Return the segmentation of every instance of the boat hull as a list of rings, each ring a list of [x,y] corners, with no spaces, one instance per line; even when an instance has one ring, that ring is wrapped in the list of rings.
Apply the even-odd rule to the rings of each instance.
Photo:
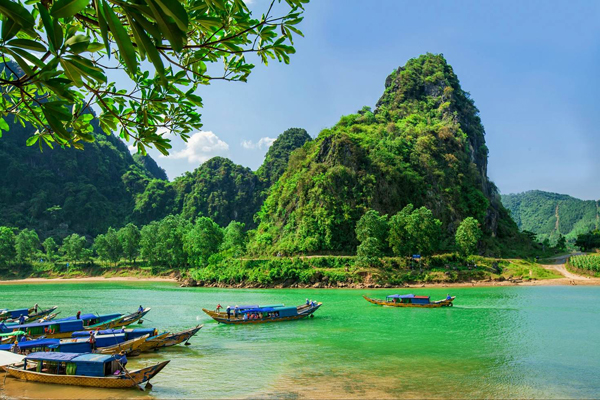
[[[239,316],[235,318],[233,317],[228,318],[226,313],[203,309],[204,312],[216,321],[220,323],[233,325],[254,324],[289,321],[303,319],[313,315],[313,314],[323,303],[318,303],[314,306],[309,306],[305,305],[298,307],[298,315],[286,317],[272,318],[249,319],[245,320]]]
[[[455,297],[434,302],[427,304],[422,304],[402,303],[398,302],[396,303],[378,299],[373,299],[363,295],[364,299],[373,304],[392,307],[411,308],[431,308],[452,307]]]
[[[16,378],[24,381],[54,384],[103,388],[129,388],[148,381],[161,371],[170,361],[165,361],[155,365],[135,371],[132,371],[125,375],[102,377],[94,377],[75,375],[56,375],[32,371],[28,371],[11,366],[7,366],[3,367],[7,373]]]
[[[169,335],[160,341],[159,345],[155,349],[174,346],[187,341],[199,331],[204,325],[199,325],[194,328]]]

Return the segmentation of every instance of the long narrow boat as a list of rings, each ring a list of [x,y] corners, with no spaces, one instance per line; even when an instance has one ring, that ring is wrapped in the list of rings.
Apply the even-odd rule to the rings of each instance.
[[[313,314],[323,303],[313,303],[292,307],[286,307],[282,305],[272,306],[249,306],[237,307],[237,311],[232,312],[229,316],[226,312],[220,312],[204,309],[202,310],[217,322],[227,324],[250,324],[296,320],[308,317],[313,317]]]
[[[110,355],[50,352],[30,353],[22,363],[2,367],[7,373],[16,378],[26,381],[57,384],[105,388],[128,388],[136,386],[148,381],[161,371],[170,361],[165,361],[139,370],[124,372],[115,357]],[[121,371],[116,376],[117,371]]]
[[[140,324],[144,322],[141,319],[152,309],[150,308],[144,308],[143,310],[139,310],[131,314],[127,315],[123,317],[122,324],[121,326],[126,326],[131,325],[138,322],[138,320]]]
[[[13,310],[0,310],[0,321],[4,321],[7,323],[13,322],[17,322],[21,316],[25,317],[25,322],[32,322],[44,317],[52,313],[59,307],[55,306],[42,310],[40,310],[34,306],[34,307],[27,309],[28,308]]]
[[[203,325],[199,325],[195,327],[190,329],[175,333],[169,333],[163,338],[158,337],[154,339],[148,339],[148,342],[153,343],[152,350],[156,350],[162,348],[174,346],[184,342],[188,343],[189,339],[195,335],[201,328],[202,330]]]
[[[455,296],[450,296],[445,299],[431,302],[429,296],[419,296],[412,294],[403,295],[395,294],[393,295],[388,295],[385,300],[369,298],[368,296],[363,295],[364,299],[371,303],[384,306],[397,307],[412,307],[429,308],[452,307]]]
[[[31,353],[45,351],[53,351],[75,353],[88,353],[111,354],[116,354],[123,351],[128,355],[132,355],[139,354],[139,349],[145,342],[149,335],[147,335],[129,340],[124,340],[125,334],[118,335],[100,335],[96,336],[96,349],[92,349],[92,346],[88,338],[54,339],[41,339],[23,340],[18,342],[17,353],[25,355]],[[14,343],[0,345],[0,350],[11,351],[15,352]]]

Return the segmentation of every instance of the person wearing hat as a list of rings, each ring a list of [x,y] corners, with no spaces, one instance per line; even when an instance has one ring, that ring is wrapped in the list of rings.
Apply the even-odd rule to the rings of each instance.
[[[123,369],[124,372],[128,361],[126,357],[126,352],[122,350],[121,353],[120,351],[116,357]]]

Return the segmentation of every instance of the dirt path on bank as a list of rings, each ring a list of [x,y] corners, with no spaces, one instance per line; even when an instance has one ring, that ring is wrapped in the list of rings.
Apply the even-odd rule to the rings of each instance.
[[[584,253],[573,253],[575,254],[563,255],[548,259],[548,260],[552,262],[551,264],[539,264],[544,268],[558,273],[565,277],[569,281],[568,284],[575,285],[600,285],[600,278],[596,278],[588,276],[580,275],[568,271],[566,267],[566,263],[569,257],[575,255],[581,255]]]

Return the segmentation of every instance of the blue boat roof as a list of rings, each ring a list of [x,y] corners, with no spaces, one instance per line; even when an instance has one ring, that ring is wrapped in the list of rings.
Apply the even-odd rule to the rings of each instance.
[[[108,330],[104,330],[94,331],[97,335],[111,335],[125,333],[125,329],[106,329]],[[79,331],[73,332],[71,336],[74,337],[84,337],[89,336],[91,331],[87,330],[89,331]],[[149,329],[147,330],[151,330],[153,329]]]
[[[257,308],[260,306],[258,305],[244,305],[240,306],[237,306],[237,309],[240,310],[248,309]],[[230,306],[232,305],[228,306],[232,310],[236,308],[236,306]]]
[[[386,298],[413,298],[416,296],[413,294],[409,294],[403,295],[396,294],[392,295],[386,296]]]
[[[112,360],[114,357],[110,355],[99,354],[85,353],[77,353],[55,352],[38,352],[29,354],[26,358],[28,360],[57,361],[68,362],[66,361],[79,362],[104,363]]]
[[[261,307],[257,308],[254,308],[241,310],[240,312],[243,313],[262,312],[269,312],[276,311],[276,309],[271,307]]]
[[[80,353],[73,353],[51,352],[36,352],[29,354],[26,358],[27,360],[31,360],[54,361],[70,361],[77,357],[81,355]]]
[[[88,314],[82,314],[79,319],[85,320],[101,318],[111,319],[116,318],[122,316],[122,314],[114,314],[98,315],[90,313]],[[59,321],[69,321],[76,320],[78,319],[75,315],[70,317],[63,318],[56,320]]]

